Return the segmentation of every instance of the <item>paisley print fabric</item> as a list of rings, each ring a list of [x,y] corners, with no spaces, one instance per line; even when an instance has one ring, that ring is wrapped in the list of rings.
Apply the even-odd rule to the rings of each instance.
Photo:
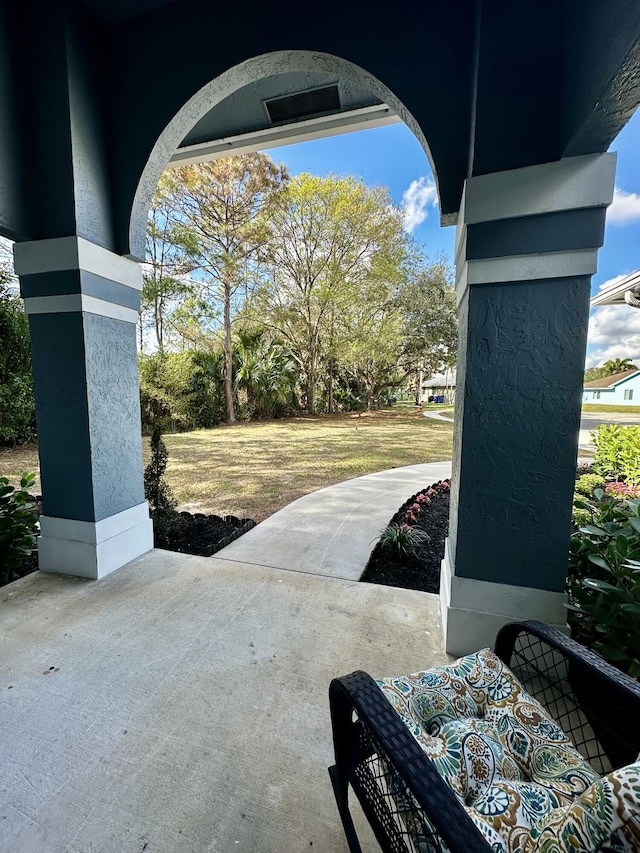
[[[565,853],[570,850],[589,851],[601,851],[605,853],[634,853],[640,850],[640,761],[610,773],[590,786],[572,805],[554,810],[532,828],[529,839],[523,843],[523,853]]]
[[[585,845],[583,840],[605,834],[604,816],[618,814],[612,798],[615,784],[599,777],[541,705],[524,691],[517,679],[494,653],[486,649],[448,665],[407,676],[377,681],[386,696],[496,853],[551,853],[574,850],[594,851],[606,848]],[[627,800],[636,803],[627,808],[638,814],[639,793],[630,793],[630,778],[624,777]],[[618,826],[615,844],[627,837]],[[416,836],[416,849],[424,849],[424,843]],[[577,847],[567,842],[576,837],[582,840]],[[610,850],[640,849],[614,845]],[[576,822],[583,829],[576,835]]]

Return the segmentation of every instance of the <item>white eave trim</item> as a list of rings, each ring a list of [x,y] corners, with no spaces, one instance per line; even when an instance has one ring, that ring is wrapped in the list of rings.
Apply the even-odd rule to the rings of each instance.
[[[617,282],[599,291],[591,300],[591,305],[595,306],[611,304],[625,304],[624,293],[635,288],[640,288],[640,270],[634,272]]]
[[[169,161],[169,167],[177,167],[209,161],[227,156],[243,154],[301,142],[399,123],[401,119],[386,103],[286,124],[179,148]]]

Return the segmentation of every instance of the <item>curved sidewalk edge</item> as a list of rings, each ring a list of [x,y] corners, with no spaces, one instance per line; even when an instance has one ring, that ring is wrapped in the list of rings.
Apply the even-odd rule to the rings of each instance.
[[[451,475],[451,462],[438,462],[401,467],[345,481],[302,497],[280,510],[216,554],[216,559],[230,560],[357,581],[367,562],[374,543],[391,517],[403,502],[419,490]]]

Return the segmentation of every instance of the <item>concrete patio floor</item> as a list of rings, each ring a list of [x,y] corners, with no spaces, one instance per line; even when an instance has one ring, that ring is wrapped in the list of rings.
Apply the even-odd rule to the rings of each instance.
[[[437,596],[255,565],[154,551],[98,582],[36,573],[0,590],[0,850],[15,853],[169,853],[208,851],[254,853],[346,853],[345,843],[326,771],[333,758],[327,692],[331,677],[361,668],[378,675],[415,671],[445,660]],[[378,850],[365,826],[366,851]]]

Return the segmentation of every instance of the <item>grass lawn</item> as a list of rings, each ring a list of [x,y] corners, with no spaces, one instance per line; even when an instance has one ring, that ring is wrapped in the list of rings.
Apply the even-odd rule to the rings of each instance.
[[[583,412],[595,413],[600,412],[623,413],[627,413],[631,414],[636,413],[640,413],[640,406],[593,404],[583,404],[582,409]]]
[[[453,425],[424,417],[417,412],[394,408],[370,413],[291,418],[283,420],[221,426],[214,429],[164,435],[169,454],[168,479],[181,508],[193,512],[228,514],[261,520],[304,494],[344,480],[394,467],[451,459]],[[22,470],[38,471],[37,447],[0,449],[0,476],[8,476],[15,481]],[[149,439],[144,439],[146,461]]]

